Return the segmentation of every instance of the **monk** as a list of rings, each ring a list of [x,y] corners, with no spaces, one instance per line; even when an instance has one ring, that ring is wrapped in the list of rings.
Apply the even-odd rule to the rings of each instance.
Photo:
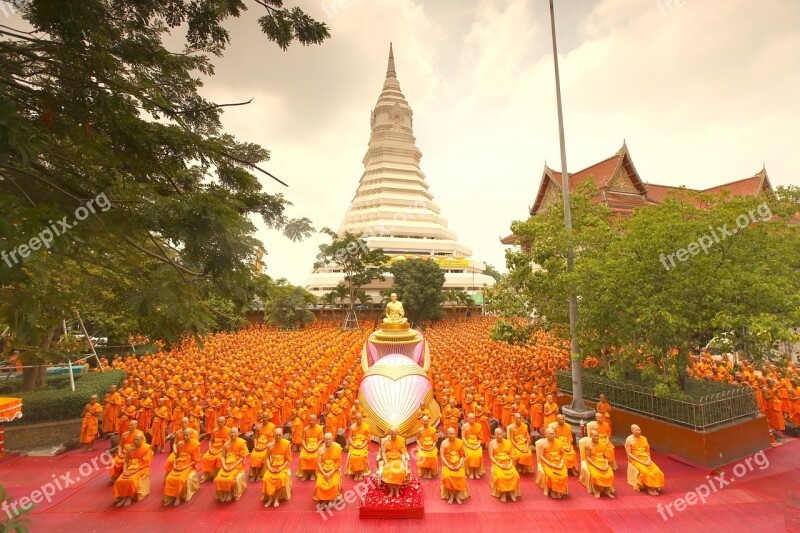
[[[400,488],[404,482],[408,473],[408,467],[410,460],[407,450],[404,437],[398,435],[396,426],[390,427],[390,434],[382,439],[380,454],[381,463],[380,467],[382,480],[386,485],[390,496],[400,497]]]
[[[545,430],[551,423],[556,422],[557,415],[559,411],[559,408],[552,394],[548,394],[543,409],[543,422]]]
[[[568,473],[564,458],[563,444],[555,439],[555,430],[549,426],[545,431],[545,438],[536,442],[536,451],[539,470],[537,474],[536,485],[543,489],[545,496],[550,496],[554,499],[560,499],[568,493],[567,479]]]
[[[302,435],[300,458],[297,475],[303,481],[309,480],[315,477],[317,473],[319,449],[324,438],[323,427],[316,423],[317,417],[313,413],[309,417],[309,425],[304,428]]]
[[[454,500],[459,506],[462,502],[462,500],[469,497],[469,493],[465,468],[466,456],[464,443],[462,439],[456,437],[456,432],[455,428],[451,427],[447,431],[447,437],[442,443],[440,449],[442,464],[441,487],[441,498],[447,500],[448,504],[452,504]]]
[[[602,413],[597,412],[595,415],[595,421],[590,422],[586,427],[587,432],[590,434],[592,430],[597,430],[599,437],[606,445],[606,455],[613,469],[617,470],[617,463],[615,457],[615,449],[610,439],[611,432],[611,428],[605,417]]]
[[[355,415],[355,421],[350,427],[348,441],[349,449],[346,467],[346,474],[353,477],[354,481],[361,481],[365,475],[370,475],[370,470],[368,456],[368,446],[371,436],[369,424],[363,422],[363,414],[358,411]]]
[[[230,435],[230,429],[226,424],[226,420],[224,416],[220,416],[217,421],[217,426],[211,431],[209,441],[209,447],[202,459],[202,472],[201,483],[215,478],[221,468],[222,454],[223,448]]]
[[[489,458],[492,464],[490,480],[490,488],[492,496],[499,497],[501,502],[506,502],[508,498],[516,502],[516,497],[520,495],[519,486],[520,475],[514,466],[511,456],[512,443],[504,437],[502,429],[498,427],[495,431],[495,438],[489,443],[488,448]]]
[[[766,385],[762,389],[764,411],[767,417],[770,428],[776,431],[785,431],[785,423],[782,411],[782,400],[775,386],[775,380],[771,378],[766,380]]]
[[[610,428],[611,428],[611,412],[613,411],[613,407],[611,405],[606,399],[606,395],[602,392],[599,396],[599,400],[596,407],[597,412],[602,413],[604,417]],[[611,435],[611,432],[609,428],[609,435]]]
[[[625,440],[625,447],[629,461],[628,473],[627,477],[629,482],[635,490],[639,491],[643,487],[647,489],[649,494],[653,496],[657,496],[663,488],[665,484],[664,474],[651,459],[650,454],[650,448],[647,440],[641,433],[641,428],[634,423],[631,427],[632,434]]]
[[[507,439],[512,443],[511,457],[516,469],[520,473],[533,472],[533,454],[530,444],[530,436],[527,424],[524,423],[521,414],[518,412],[514,414],[513,421],[506,429]]]
[[[175,458],[165,480],[163,500],[163,505],[166,507],[171,505],[176,507],[180,505],[181,500],[188,501],[199,488],[199,480],[197,474],[198,465],[201,458],[199,441],[193,435],[191,428],[186,428],[181,432],[180,439],[176,439],[174,447]]]
[[[124,402],[121,395],[117,391],[117,387],[113,385],[109,387],[109,391],[104,397],[103,402],[102,425],[102,430],[104,434],[115,432],[117,429],[117,421],[118,413]]]
[[[97,395],[92,395],[88,404],[85,405],[83,411],[83,418],[80,435],[80,442],[86,445],[86,451],[92,451],[94,442],[98,436],[99,417],[103,410],[101,406],[97,401]]]
[[[541,434],[544,430],[544,420],[543,407],[546,401],[546,399],[539,387],[534,386],[530,402],[531,402],[531,427]]]
[[[791,386],[788,391],[788,398],[790,405],[789,419],[796,425],[800,425],[800,390],[797,379],[790,379]]]
[[[127,431],[119,436],[118,441],[117,454],[109,467],[109,471],[111,480],[113,483],[124,471],[125,460],[128,448],[133,445],[135,437],[140,434],[144,435],[137,427],[138,421],[132,419]]]
[[[462,440],[464,441],[466,461],[465,462],[465,471],[469,479],[479,479],[485,472],[485,467],[483,459],[483,451],[481,443],[485,430],[480,421],[476,420],[475,412],[467,415],[467,421],[462,427]]]
[[[430,419],[427,415],[422,418],[422,424],[417,433],[417,462],[418,474],[425,479],[430,479],[436,476],[438,471],[438,451],[436,447],[437,441],[437,433],[435,428],[430,425]]]
[[[229,439],[223,446],[221,463],[221,467],[215,479],[216,499],[222,502],[228,502],[239,499],[247,486],[243,473],[245,468],[244,464],[249,452],[246,441],[239,436],[239,427],[230,428]]]
[[[614,472],[605,454],[606,444],[600,440],[599,435],[595,429],[590,432],[591,441],[586,444],[584,458],[586,463],[587,473],[584,477],[584,483],[588,491],[594,494],[595,497],[599,499],[603,494],[607,495],[611,499],[615,498],[614,481]]]
[[[133,444],[126,450],[123,472],[114,483],[113,490],[114,500],[117,507],[128,507],[132,501],[138,501],[149,494],[149,485],[150,465],[153,456],[151,448],[145,441],[144,434],[139,431],[134,435]],[[145,483],[140,492],[140,484]]]
[[[579,475],[579,462],[576,451],[573,445],[574,436],[572,432],[571,425],[565,422],[565,418],[563,414],[558,414],[556,423],[550,426],[554,428],[557,440],[561,442],[564,450],[564,458],[567,469],[574,475]]]
[[[292,446],[290,441],[283,438],[283,430],[277,427],[273,433],[273,442],[269,444],[262,480],[262,499],[265,503],[264,507],[278,507],[281,500],[289,500],[291,496],[291,480]]]
[[[154,449],[154,453],[162,453],[164,447],[166,442],[166,430],[168,421],[170,414],[169,409],[165,406],[166,398],[162,397],[158,399],[158,407],[153,411],[152,424],[150,429],[151,437],[151,445]]]
[[[313,499],[323,505],[327,505],[341,497],[341,477],[342,447],[337,443],[333,441],[333,435],[330,433],[326,433],[322,444],[319,449],[318,458],[318,471],[316,477],[316,485]]]
[[[253,450],[250,455],[250,468],[249,481],[255,481],[263,476],[263,469],[268,452],[269,445],[274,443],[275,424],[270,421],[271,413],[264,413],[260,422],[256,423],[254,435],[254,445]]]

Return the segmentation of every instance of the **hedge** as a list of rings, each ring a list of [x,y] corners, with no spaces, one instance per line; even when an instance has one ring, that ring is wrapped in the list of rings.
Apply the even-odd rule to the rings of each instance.
[[[11,427],[20,425],[78,418],[82,415],[83,407],[89,402],[89,398],[96,393],[100,402],[112,384],[119,386],[125,375],[125,371],[116,369],[103,372],[92,372],[75,375],[75,392],[71,391],[69,384],[69,376],[63,381],[63,376],[55,376],[47,380],[48,388],[12,394],[23,399],[22,418],[11,423],[6,427]]]

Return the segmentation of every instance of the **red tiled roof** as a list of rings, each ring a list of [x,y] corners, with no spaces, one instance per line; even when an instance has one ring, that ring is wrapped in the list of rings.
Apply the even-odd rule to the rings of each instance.
[[[740,196],[749,195],[756,196],[760,194],[764,187],[764,182],[766,178],[765,172],[763,171],[752,177],[736,181],[707,189],[701,192],[710,194],[719,193],[725,191],[729,191],[732,196]]]
[[[671,197],[690,202],[698,208],[703,208],[705,204],[697,196],[700,191],[683,187],[676,187],[653,184],[647,184],[647,196],[656,203],[662,203],[666,198]]]
[[[585,182],[590,176],[594,176],[596,186],[601,189],[607,186],[608,182],[613,176],[614,172],[618,166],[621,154],[617,153],[609,158],[586,168],[570,174],[570,191],[574,190],[577,186]],[[552,172],[560,184],[562,179],[562,173],[555,171]]]

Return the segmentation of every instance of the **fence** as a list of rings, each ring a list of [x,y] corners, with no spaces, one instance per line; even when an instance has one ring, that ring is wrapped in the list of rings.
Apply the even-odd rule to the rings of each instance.
[[[593,400],[598,400],[601,393],[605,393],[607,401],[619,408],[701,430],[712,426],[746,417],[756,417],[759,412],[755,392],[748,386],[727,388],[719,392],[696,398],[685,395],[679,398],[673,397],[656,397],[651,388],[590,375],[584,373],[582,381],[584,397]],[[571,373],[566,371],[556,371],[556,378],[559,390],[567,394],[572,394],[572,380]]]

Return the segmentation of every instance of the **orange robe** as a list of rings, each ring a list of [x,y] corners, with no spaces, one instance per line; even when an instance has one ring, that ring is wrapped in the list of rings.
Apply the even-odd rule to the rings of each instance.
[[[301,471],[316,471],[318,464],[318,450],[323,440],[324,434],[322,425],[316,424],[304,432],[300,455],[300,459],[297,476],[301,476]]]
[[[153,403],[151,398],[146,398],[140,403],[137,415],[138,426],[142,431],[146,433],[149,431],[153,409]]]
[[[597,412],[604,414],[605,421],[609,424],[609,429],[611,426],[611,413],[613,409],[611,405],[607,402],[597,402]],[[611,433],[609,430],[609,436]]]
[[[579,467],[578,460],[576,451],[573,445],[573,436],[571,426],[566,423],[559,425],[558,422],[555,426],[556,440],[562,443],[564,453],[563,457],[567,468],[571,469]]]
[[[434,427],[430,426],[422,430],[418,438],[417,459],[417,467],[430,469],[434,470],[438,470],[438,452],[436,447],[437,441],[437,433]]]
[[[352,431],[351,430],[349,451],[346,468],[346,474],[351,475],[358,473],[369,476],[370,470],[368,459],[368,445],[371,435],[369,423],[363,422]]]
[[[151,433],[151,446],[164,446],[166,439],[166,432],[167,420],[169,416],[169,411],[167,407],[162,405],[155,410],[153,414]]]
[[[493,462],[491,472],[490,486],[492,496],[498,497],[505,492],[510,492],[515,495],[519,493],[519,482],[520,476],[511,459],[511,454],[512,444],[508,439],[504,439],[493,451],[493,459],[505,468],[502,468]]]
[[[254,447],[250,455],[250,465],[251,469],[261,468],[268,454],[268,445],[274,441],[273,435],[276,427],[270,422],[259,430],[255,438]]]
[[[465,471],[465,460],[466,456],[464,442],[457,437],[454,441],[450,442],[444,452],[442,471],[441,486],[443,490],[458,492],[460,497],[467,495],[467,479]]]
[[[388,440],[385,445],[384,453],[387,463],[382,466],[382,478],[385,483],[396,485],[400,485],[405,481],[406,473],[403,463],[403,457],[407,454],[407,450],[404,437],[398,435],[392,440]]]
[[[545,397],[539,392],[531,401],[531,427],[538,429],[544,427],[543,406],[545,402]]]
[[[182,441],[177,445],[177,454],[170,471],[166,476],[164,488],[164,497],[180,498],[191,474],[197,471],[197,466],[201,458],[200,451],[200,445],[198,441],[191,439],[188,442]]]
[[[221,492],[230,492],[236,484],[237,476],[244,471],[245,465],[244,461],[249,453],[246,441],[238,436],[235,442],[229,443],[227,449],[222,452],[224,456],[221,461],[221,468],[215,479],[216,491]],[[240,460],[242,460],[241,464],[234,468],[228,470],[224,467],[230,468]]]
[[[524,471],[532,471],[534,463],[532,450],[530,444],[530,436],[528,432],[528,426],[522,422],[519,428],[515,428],[513,432],[509,432],[509,440],[512,444],[511,457],[518,469]]]
[[[103,433],[109,433],[117,430],[117,419],[119,410],[123,404],[122,396],[117,392],[105,394],[103,401],[104,404],[102,418],[103,418],[102,429]]]
[[[268,450],[268,454],[265,471],[262,477],[262,495],[268,498],[277,496],[287,500],[291,497],[291,474],[290,469],[292,461],[291,442],[285,439],[281,439],[279,443],[274,445]],[[285,488],[285,493],[279,494]]]
[[[128,449],[132,444],[137,433],[143,433],[138,429],[126,435],[122,433],[120,437],[122,440],[121,445],[118,453],[109,467],[110,476],[112,481],[116,480],[123,472],[125,457]]]
[[[586,465],[590,475],[592,484],[597,487],[604,488],[612,488],[614,484],[614,473],[606,456],[606,444],[601,441],[599,441],[591,452],[590,456],[591,462],[587,459]],[[605,467],[605,471],[600,469]]]
[[[559,409],[557,403],[553,402],[547,402],[544,404],[543,413],[544,418],[543,420],[544,426],[542,427],[546,428],[552,423],[557,421],[557,417]]]
[[[537,486],[549,492],[554,492],[562,494],[568,494],[567,481],[568,474],[566,465],[563,459],[563,446],[561,442],[555,439],[552,443],[545,442],[541,450],[542,458],[555,465],[562,465],[559,467],[554,467],[542,462],[539,463],[539,474],[537,477]]]
[[[483,451],[481,444],[481,439],[484,429],[481,423],[477,421],[470,425],[468,430],[464,431],[464,443],[465,447],[466,465],[470,468],[480,468],[482,474],[484,470]]]
[[[113,487],[113,494],[115,499],[119,499],[128,497],[133,498],[136,493],[142,478],[150,474],[150,465],[153,455],[150,445],[143,442],[139,447],[132,450],[128,459],[128,464],[121,475],[116,480]]]
[[[208,449],[202,458],[202,473],[212,473],[215,469],[220,468],[221,464],[223,446],[229,438],[230,430],[227,426],[223,426],[221,430],[215,427],[210,436],[210,443]]]
[[[103,410],[102,406],[98,403],[88,404],[83,417],[80,436],[80,442],[83,444],[89,444],[96,440],[98,433],[98,418]]]
[[[327,448],[319,457],[319,463],[316,478],[315,492],[313,498],[316,501],[334,501],[341,493],[341,473],[342,447],[337,443],[333,442]],[[326,479],[325,472],[329,475],[331,479]]]
[[[665,478],[663,473],[650,458],[650,449],[648,441],[644,436],[640,436],[636,441],[631,444],[631,455],[643,462],[651,461],[649,465],[645,465],[637,461],[629,460],[629,464],[633,466],[638,472],[642,484],[650,488],[659,489],[665,486]]]

